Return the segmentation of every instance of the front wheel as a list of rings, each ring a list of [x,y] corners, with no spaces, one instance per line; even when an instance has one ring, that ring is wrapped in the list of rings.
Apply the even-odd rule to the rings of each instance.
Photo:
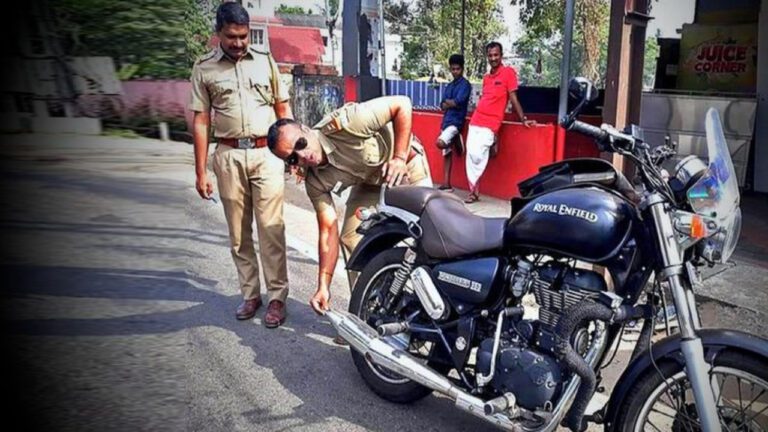
[[[381,319],[388,321],[403,319],[405,317],[396,317],[382,316],[378,311],[383,300],[387,295],[395,274],[402,264],[406,248],[397,248],[384,251],[373,258],[365,267],[356,282],[349,305],[349,312],[354,314],[374,328],[377,321]],[[357,369],[368,386],[379,396],[389,401],[397,403],[410,403],[431,394],[432,390],[400,375],[372,363],[355,350],[350,350]],[[404,343],[408,345],[409,354],[426,359],[433,347],[430,342],[418,341],[408,336]]]
[[[658,363],[658,370],[654,369],[641,376],[630,391],[614,429],[623,432],[660,431],[687,432],[701,432],[702,428],[699,422],[691,385],[681,364],[673,361]],[[768,366],[765,359],[748,353],[729,350],[720,353],[715,357],[710,376],[710,381],[713,387],[722,431],[735,432],[768,432]]]

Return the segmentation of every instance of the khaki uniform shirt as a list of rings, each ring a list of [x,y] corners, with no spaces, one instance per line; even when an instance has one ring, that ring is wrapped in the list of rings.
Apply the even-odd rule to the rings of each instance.
[[[394,145],[394,133],[389,106],[368,102],[360,103],[350,103],[324,117],[314,128],[319,131],[319,140],[328,159],[328,164],[308,169],[305,180],[307,194],[315,209],[319,212],[333,206],[331,191],[341,192],[349,186],[360,185],[379,186],[385,182],[382,173],[382,166],[393,157]],[[415,157],[407,163],[409,183],[416,183],[429,175],[428,168],[423,167],[425,158],[423,148],[416,138],[412,136],[410,145],[422,158]]]
[[[213,126],[214,136],[218,138],[245,138],[266,136],[268,129],[276,120],[274,109],[274,103],[289,100],[287,88],[281,83],[276,63],[268,52],[259,51],[250,46],[245,56],[238,61],[233,60],[219,47],[201,57],[194,65],[191,78],[192,90],[190,110],[200,112],[209,112],[213,109]]]

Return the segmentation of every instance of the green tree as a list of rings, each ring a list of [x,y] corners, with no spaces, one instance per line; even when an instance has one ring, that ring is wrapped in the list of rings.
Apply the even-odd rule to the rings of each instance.
[[[51,3],[58,19],[57,24],[66,54],[77,56],[108,56],[113,58],[121,78],[125,79],[138,77],[161,79],[188,78],[194,58],[204,51],[212,30],[212,9],[204,6],[212,7],[212,1],[198,0],[61,0]]]
[[[460,52],[461,28],[461,0],[417,0],[410,2],[399,0],[385,3],[385,18],[388,23],[390,32],[401,35],[403,39],[404,51],[400,60],[400,75],[407,79],[432,75],[432,65],[438,64],[446,68],[449,55]],[[476,79],[480,78],[486,71],[486,63],[484,51],[485,44],[506,32],[503,22],[501,8],[497,0],[475,0],[466,2],[465,31],[465,70],[468,77]]]
[[[555,86],[559,84],[560,65],[562,60],[563,36],[562,32],[565,9],[565,0],[510,0],[511,4],[521,6],[520,19],[525,28],[524,36],[516,43],[518,55],[541,62],[541,73],[521,74],[524,78],[538,85]],[[586,77],[600,85],[604,79],[606,62],[605,51],[607,46],[610,5],[607,0],[579,0],[575,4],[572,57],[572,72]],[[527,66],[525,72],[530,72],[531,66]]]
[[[311,8],[305,9],[299,6],[288,6],[284,4],[280,4],[275,10],[275,14],[281,14],[304,15],[308,15],[312,13]]]
[[[517,54],[529,60],[521,68],[520,75],[522,84],[552,87],[560,86],[560,68],[562,63],[563,41],[562,31],[564,20],[565,0],[510,0],[510,4],[521,5],[521,22],[525,27],[524,35],[516,42]],[[599,87],[604,87],[607,66],[610,5],[609,0],[578,0],[575,4],[575,12],[570,75],[584,76],[592,80]],[[644,86],[652,85],[655,74],[655,64],[658,53],[658,45],[655,38],[649,38],[646,43],[644,79]]]
[[[209,51],[208,43],[212,35],[215,23],[214,22],[215,10],[218,4],[213,0],[186,0],[187,6],[185,11],[184,32],[187,59],[187,63],[190,67],[201,56]]]

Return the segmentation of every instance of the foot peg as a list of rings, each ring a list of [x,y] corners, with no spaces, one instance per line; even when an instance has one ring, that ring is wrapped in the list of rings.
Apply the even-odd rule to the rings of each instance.
[[[484,406],[484,410],[485,414],[489,416],[491,415],[505,413],[509,410],[515,411],[514,410],[516,407],[516,399],[513,393],[506,393],[503,395],[485,402]]]
[[[395,323],[391,323],[379,325],[377,328],[377,332],[381,337],[387,336],[391,336],[405,332],[409,330],[409,326],[407,322],[399,322]]]

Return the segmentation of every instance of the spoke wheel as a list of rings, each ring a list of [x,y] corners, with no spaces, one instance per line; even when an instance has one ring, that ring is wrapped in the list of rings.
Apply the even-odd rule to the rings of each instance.
[[[710,378],[722,431],[735,432],[768,432],[768,369],[764,360],[744,353],[726,352],[715,357],[715,363],[710,373]],[[635,385],[634,393],[629,396],[625,406],[626,417],[618,422],[619,430],[637,432],[651,431],[696,432],[703,432],[699,418],[691,385],[685,372],[680,364],[668,362],[658,366],[667,379],[663,381],[658,371],[654,370],[645,375],[643,381]]]
[[[406,316],[393,316],[382,308],[390,294],[389,290],[395,274],[402,262],[405,248],[397,248],[384,251],[370,261],[357,280],[350,303],[349,310],[375,329],[379,322],[393,322],[403,320]],[[353,361],[367,385],[380,396],[390,401],[400,403],[408,403],[424,397],[431,393],[431,390],[401,375],[373,363],[356,351],[352,350]],[[426,364],[435,344],[431,342],[415,339],[407,332],[392,337],[396,345],[404,346],[411,355],[422,360]]]

